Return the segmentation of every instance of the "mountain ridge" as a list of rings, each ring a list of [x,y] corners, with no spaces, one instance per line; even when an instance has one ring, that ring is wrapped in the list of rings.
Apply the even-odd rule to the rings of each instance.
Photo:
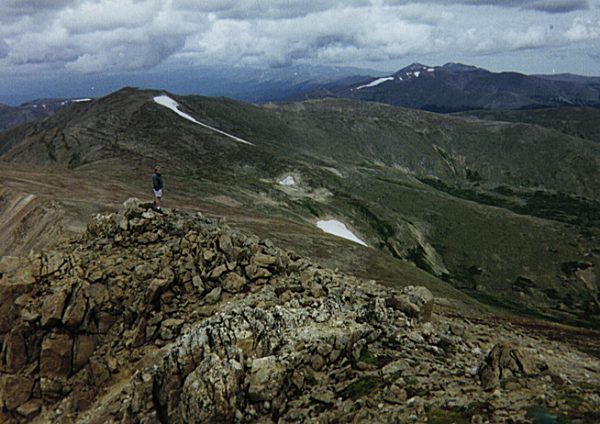
[[[94,208],[105,202],[116,202],[110,194],[147,193],[147,178],[154,164],[160,162],[167,171],[172,202],[213,210],[331,266],[364,276],[370,274],[391,286],[399,273],[449,292],[457,289],[500,309],[590,326],[598,325],[598,253],[596,248],[598,198],[599,144],[534,125],[481,121],[377,104],[342,100],[315,100],[299,103],[251,105],[229,99],[169,95],[184,113],[215,128],[253,142],[254,146],[242,144],[195,124],[152,100],[157,95],[168,95],[163,90],[142,90],[127,88],[104,98],[66,109],[47,120],[0,134],[4,179],[43,199],[51,192],[68,200],[69,211],[93,209],[75,201],[92,203]],[[350,251],[342,256],[331,236],[316,237],[316,221],[333,218],[345,224],[373,249],[344,245]],[[35,180],[56,181],[67,188],[43,188],[10,177],[15,169],[39,167],[47,170],[48,176],[35,175]],[[293,174],[296,184],[287,187],[278,182]]]
[[[516,72],[492,72],[485,69],[458,63],[448,63],[442,66],[430,66],[414,63],[384,78],[386,82],[369,86],[369,80],[365,80],[353,85],[341,85],[335,88],[308,94],[312,98],[328,97],[342,97],[387,103],[399,106],[418,108],[438,112],[454,112],[477,109],[524,109],[566,106],[600,106],[600,92],[593,78],[566,78],[546,76],[528,75]]]

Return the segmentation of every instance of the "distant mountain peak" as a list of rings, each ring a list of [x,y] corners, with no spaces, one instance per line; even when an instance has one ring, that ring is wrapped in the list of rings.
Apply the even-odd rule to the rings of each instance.
[[[408,72],[423,71],[428,69],[432,69],[431,67],[420,63],[415,62],[404,68],[403,68],[396,73],[399,74]]]
[[[485,71],[485,69],[470,65],[468,65],[456,62],[450,62],[443,65],[442,68],[449,71],[458,72],[480,71]]]
[[[431,73],[435,71],[435,68],[423,64],[417,63],[412,63],[412,64],[396,72],[393,76],[397,77],[401,81],[412,78],[417,78],[426,73]]]

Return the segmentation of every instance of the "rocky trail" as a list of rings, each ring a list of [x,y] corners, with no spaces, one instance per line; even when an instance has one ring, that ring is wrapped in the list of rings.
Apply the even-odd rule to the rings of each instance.
[[[239,231],[218,220],[171,209],[159,214],[132,198],[116,213],[97,215],[83,233],[51,250],[24,257],[3,257],[0,262],[0,421],[10,423],[190,423],[237,422],[241,423],[342,422],[392,423],[396,422],[463,423],[532,422],[535,414],[570,418],[573,422],[592,423],[600,421],[600,358],[524,325],[438,307],[445,299],[435,299],[428,288],[409,286],[396,290],[323,268],[292,252],[279,249],[269,241]],[[581,337],[598,339],[598,334],[587,330]]]

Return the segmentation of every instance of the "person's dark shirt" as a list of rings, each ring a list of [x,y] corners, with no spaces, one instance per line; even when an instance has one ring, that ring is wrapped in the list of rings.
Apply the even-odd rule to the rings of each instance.
[[[160,173],[154,172],[152,175],[152,179],[153,187],[155,190],[159,190],[163,189],[164,185],[163,179]]]

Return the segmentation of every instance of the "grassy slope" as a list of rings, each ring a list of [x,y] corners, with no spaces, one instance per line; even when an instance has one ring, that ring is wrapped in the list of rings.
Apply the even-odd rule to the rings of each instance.
[[[491,111],[474,111],[458,113],[457,116],[471,117],[491,121],[519,122],[537,125],[558,131],[574,137],[592,141],[600,142],[600,109],[579,107],[561,108],[556,108],[529,110]]]

